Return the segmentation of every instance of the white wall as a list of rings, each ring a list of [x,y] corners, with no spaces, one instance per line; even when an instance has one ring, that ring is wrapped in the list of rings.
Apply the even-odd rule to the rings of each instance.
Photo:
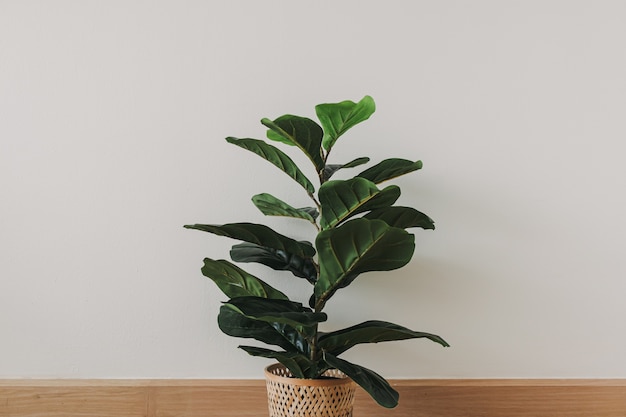
[[[181,228],[183,224],[266,220],[280,230],[305,237],[308,229],[296,222],[263,218],[248,200],[255,193],[268,192],[299,202],[300,189],[272,166],[223,140],[226,136],[263,137],[259,119],[291,113],[314,117],[314,104],[374,96],[378,113],[338,142],[334,163],[356,156],[421,158],[424,171],[401,178],[402,202],[427,212],[438,222],[436,232],[417,231],[418,250],[411,265],[392,274],[367,274],[328,303],[332,326],[350,325],[366,319],[383,319],[443,335],[453,346],[447,350],[421,340],[358,348],[346,357],[390,377],[626,377],[626,266],[624,262],[625,211],[626,3],[619,1],[287,1],[4,1],[0,6],[0,377],[152,378],[159,377],[259,378],[266,363],[234,348],[243,341],[222,336],[214,321],[222,295],[199,271],[204,256],[227,257],[230,240]],[[305,294],[306,283],[278,274],[267,279],[294,295]],[[268,276],[260,265],[250,271]]]

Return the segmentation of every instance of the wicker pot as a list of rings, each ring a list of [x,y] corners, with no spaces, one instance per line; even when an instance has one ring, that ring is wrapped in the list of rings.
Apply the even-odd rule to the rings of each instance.
[[[336,369],[328,370],[323,374],[329,379],[303,379],[293,378],[289,370],[281,364],[274,364],[267,367],[265,371],[267,386],[269,413],[270,417],[352,417],[352,414],[356,384],[344,374]]]

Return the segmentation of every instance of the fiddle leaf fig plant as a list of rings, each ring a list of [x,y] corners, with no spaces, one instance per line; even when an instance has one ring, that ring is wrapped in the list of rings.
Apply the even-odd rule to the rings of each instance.
[[[289,217],[309,222],[312,227],[312,241],[298,241],[261,224],[244,222],[219,225],[195,224],[184,227],[231,238],[243,242],[233,245],[230,254],[232,261],[240,263],[256,262],[278,271],[287,271],[311,285],[311,298],[302,302],[290,300],[287,295],[227,260],[204,259],[202,274],[211,279],[229,299],[221,306],[218,316],[218,326],[226,335],[257,340],[273,347],[238,346],[250,355],[274,359],[283,364],[296,378],[315,379],[331,368],[338,369],[350,377],[384,407],[396,407],[399,395],[385,379],[373,371],[339,357],[358,344],[424,338],[448,347],[446,341],[434,334],[414,331],[399,325],[383,321],[366,321],[341,330],[325,332],[320,325],[329,319],[323,309],[337,291],[347,287],[361,274],[372,271],[391,271],[405,266],[411,259],[415,249],[414,235],[406,230],[411,228],[434,229],[434,223],[427,215],[413,208],[394,205],[400,196],[400,189],[397,185],[380,186],[382,182],[422,169],[422,162],[397,158],[385,159],[348,179],[333,179],[336,172],[370,163],[369,157],[359,157],[349,162],[329,163],[329,156],[339,138],[351,128],[369,118],[376,110],[372,97],[366,96],[358,102],[344,101],[339,103],[321,104],[314,107],[320,124],[308,118],[288,114],[273,120],[264,117],[261,122],[267,129],[267,140],[227,137],[228,142],[256,154],[274,165],[303,188],[311,203],[309,207],[298,207],[268,193],[256,194],[251,201],[264,215]],[[311,163],[309,171],[316,175],[317,188],[296,163],[275,144],[299,149]]]

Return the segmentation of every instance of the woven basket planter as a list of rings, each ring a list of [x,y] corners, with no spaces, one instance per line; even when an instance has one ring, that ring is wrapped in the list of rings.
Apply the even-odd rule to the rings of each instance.
[[[265,371],[267,386],[269,411],[270,417],[352,417],[352,414],[356,384],[342,372],[333,369],[327,371],[323,374],[328,379],[303,379],[293,378],[289,370],[281,364],[274,364],[267,367]]]

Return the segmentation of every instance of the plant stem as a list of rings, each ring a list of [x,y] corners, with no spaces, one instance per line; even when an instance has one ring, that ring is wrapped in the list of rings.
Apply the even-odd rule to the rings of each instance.
[[[319,213],[321,214],[321,206],[320,204],[312,193],[308,193],[309,197],[312,199],[315,204],[317,208]]]
[[[318,324],[315,324],[314,332],[313,337],[311,341],[310,348],[310,360],[314,362],[316,362],[318,358],[317,346],[318,330]]]

